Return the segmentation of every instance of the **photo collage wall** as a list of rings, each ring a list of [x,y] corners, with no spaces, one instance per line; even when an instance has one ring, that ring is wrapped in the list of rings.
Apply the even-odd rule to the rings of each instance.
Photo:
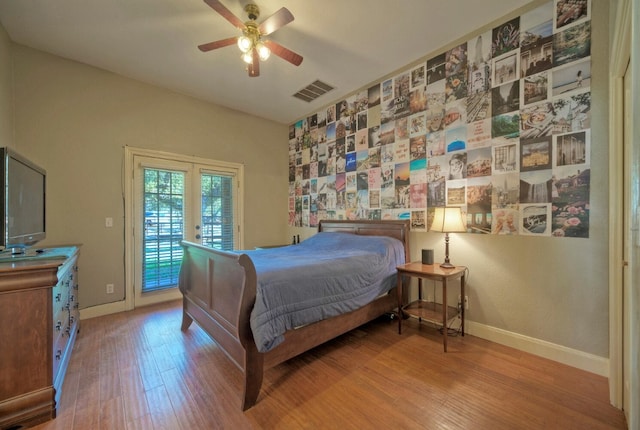
[[[466,215],[467,231],[473,233],[585,238],[589,236],[591,80],[591,0],[553,0],[440,54],[290,125],[289,132],[289,225],[301,227],[316,227],[321,219],[411,219],[411,230],[428,231],[435,207],[459,206]]]

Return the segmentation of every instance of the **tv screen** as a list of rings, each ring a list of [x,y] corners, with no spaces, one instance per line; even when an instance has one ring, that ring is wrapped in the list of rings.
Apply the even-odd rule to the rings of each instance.
[[[5,249],[10,249],[15,252],[23,252],[24,248],[28,247],[44,239],[46,234],[45,215],[46,171],[9,148],[2,148],[2,195],[3,225],[2,244]]]

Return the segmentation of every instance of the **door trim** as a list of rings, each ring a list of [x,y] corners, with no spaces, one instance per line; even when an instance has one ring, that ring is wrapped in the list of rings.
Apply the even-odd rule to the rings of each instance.
[[[141,156],[197,164],[216,165],[236,170],[238,188],[237,193],[238,203],[237,224],[239,228],[237,232],[238,236],[238,241],[240,248],[244,247],[243,229],[244,223],[244,195],[243,191],[244,177],[244,165],[239,163],[225,162],[178,154],[154,150],[124,146],[123,184],[124,212],[124,232],[125,292],[124,306],[127,311],[135,308],[135,298],[134,286],[135,282],[134,263],[135,254],[134,243],[134,208],[132,203],[134,195],[134,173],[135,166],[134,157]]]
[[[624,158],[624,147],[618,143],[624,142],[623,120],[624,116],[624,76],[630,56],[631,16],[631,0],[620,0],[616,14],[611,54],[609,88],[610,99],[609,114],[609,205],[610,211],[609,234],[609,387],[611,404],[618,408],[622,408],[624,382],[623,381],[623,355],[622,351],[623,339],[622,313],[623,307],[623,278],[622,274],[623,262],[623,230],[624,174],[621,168]]]

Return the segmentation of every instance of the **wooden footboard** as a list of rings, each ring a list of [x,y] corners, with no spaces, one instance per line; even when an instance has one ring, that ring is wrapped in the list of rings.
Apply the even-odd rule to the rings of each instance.
[[[248,255],[214,250],[185,240],[182,244],[184,256],[180,272],[179,287],[183,295],[183,311],[182,330],[187,330],[193,321],[207,332],[244,375],[244,393],[242,397],[242,410],[246,410],[256,403],[261,388],[264,370],[272,367],[395,309],[397,305],[395,290],[367,305],[350,313],[327,319],[286,333],[284,342],[265,354],[257,351],[250,325],[250,315],[255,301],[257,281],[255,267]],[[409,253],[408,239],[409,221],[329,221],[320,223],[319,231],[339,231],[353,234],[393,236],[404,242],[407,261]]]
[[[262,382],[263,355],[258,352],[253,337],[250,326],[250,314],[256,297],[256,273],[254,265],[247,255],[214,250],[186,241],[182,243],[184,255],[179,278],[179,288],[183,295],[183,310],[182,331],[187,330],[194,319],[215,341],[218,345],[232,361],[245,374],[245,383],[242,409],[246,410],[256,402]]]

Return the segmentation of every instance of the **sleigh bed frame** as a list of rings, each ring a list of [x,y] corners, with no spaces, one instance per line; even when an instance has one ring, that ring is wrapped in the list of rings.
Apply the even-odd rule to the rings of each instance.
[[[242,411],[247,410],[255,404],[260,392],[264,371],[372,320],[397,308],[398,301],[395,290],[354,311],[288,331],[283,342],[270,351],[262,353],[257,350],[250,325],[250,316],[256,296],[257,278],[255,267],[248,255],[215,250],[190,242],[182,242],[184,257],[180,272],[179,287],[183,295],[183,307],[182,330],[186,331],[194,320],[208,334],[243,373],[244,379],[244,392],[242,398]],[[404,243],[405,261],[409,262],[409,221],[321,221],[317,232],[340,232],[361,235],[390,236],[400,240]]]

